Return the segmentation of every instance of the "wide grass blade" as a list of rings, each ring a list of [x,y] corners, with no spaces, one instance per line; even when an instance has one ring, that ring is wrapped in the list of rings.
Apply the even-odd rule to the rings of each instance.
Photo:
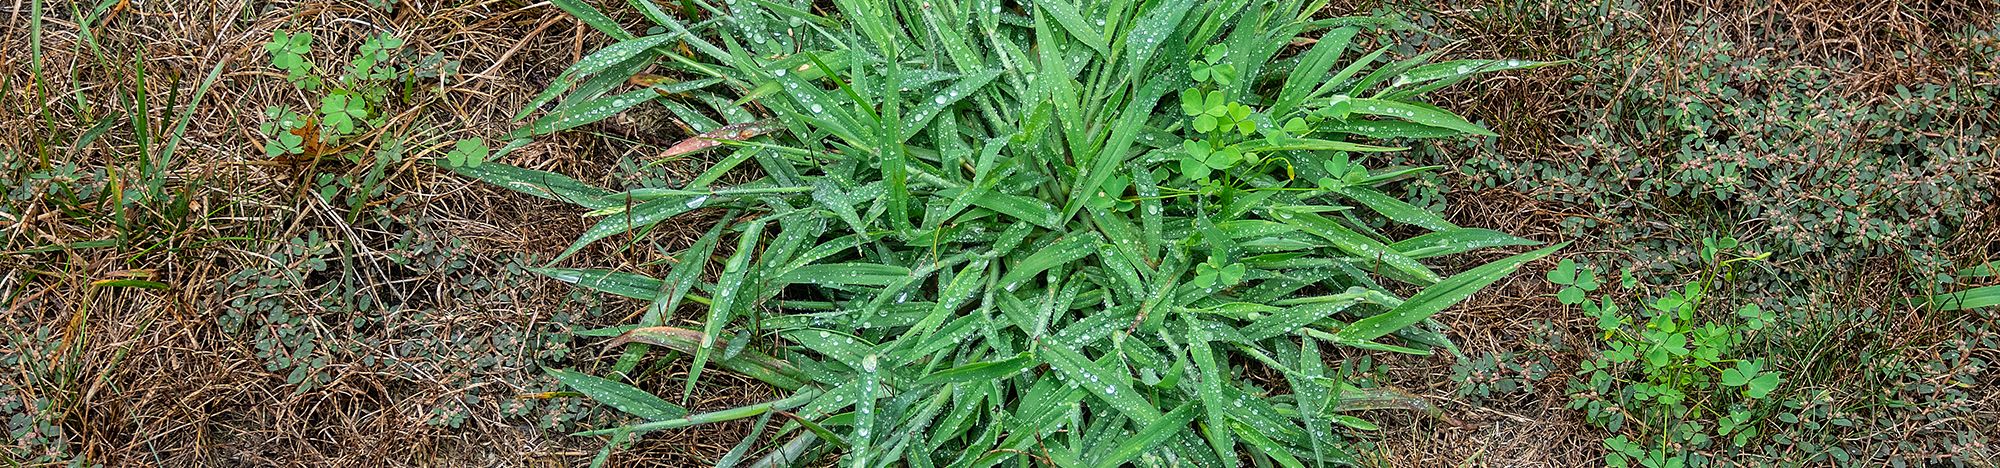
[[[1115,468],[1140,455],[1155,448],[1187,430],[1189,425],[1199,413],[1195,402],[1186,402],[1140,430],[1137,434],[1125,439],[1092,465],[1101,468]]]
[[[1925,303],[1940,310],[1968,310],[1991,307],[2000,306],[2000,286],[1987,286],[1946,294],[1934,295],[1925,299]]]
[[[627,384],[578,372],[554,368],[544,368],[544,372],[553,376],[566,385],[598,402],[630,414],[654,421],[667,420],[683,417],[688,413],[686,409],[668,402],[652,394]]]
[[[1398,306],[1388,312],[1359,320],[1340,331],[1336,336],[1344,342],[1362,342],[1376,339],[1422,321],[1450,306],[1469,298],[1473,293],[1506,276],[1526,263],[1548,255],[1568,244],[1564,243],[1513,256],[1477,267],[1452,276],[1425,288]]]
[[[750,306],[743,303],[744,295],[742,289],[748,282],[746,277],[751,274],[748,267],[766,223],[764,218],[749,222],[743,233],[739,236],[735,251],[728,260],[716,288],[713,300],[704,323],[700,343],[694,351],[684,391],[683,399],[691,398],[703,369],[713,352],[716,338],[722,333],[723,327],[735,317],[736,308]],[[750,293],[748,297],[755,297],[756,293]]]

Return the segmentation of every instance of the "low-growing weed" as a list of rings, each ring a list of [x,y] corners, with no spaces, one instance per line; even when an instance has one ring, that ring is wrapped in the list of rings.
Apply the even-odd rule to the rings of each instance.
[[[1739,449],[1759,438],[1759,429],[1773,416],[1778,405],[1768,396],[1786,381],[1784,372],[1766,364],[1762,356],[1747,355],[1746,341],[1771,320],[1757,304],[1714,304],[1711,291],[1733,276],[1738,263],[1766,259],[1768,253],[1745,254],[1734,237],[1703,238],[1700,257],[1711,263],[1703,276],[1638,307],[1624,308],[1609,298],[1595,301],[1573,290],[1597,288],[1589,265],[1579,266],[1567,260],[1549,274],[1550,282],[1564,286],[1561,302],[1581,305],[1586,315],[1594,316],[1603,341],[1602,355],[1585,363],[1571,386],[1571,408],[1583,411],[1586,419],[1619,435],[1606,439],[1607,463],[1612,466],[1706,466],[1713,453],[1729,447]],[[1637,285],[1628,272],[1620,282],[1626,289]],[[1715,318],[1713,310],[1733,307],[1735,312]]]
[[[404,47],[404,40],[386,31],[368,37],[345,65],[334,68],[340,74],[333,75],[314,58],[314,37],[308,32],[277,31],[265,47],[271,66],[285,72],[285,80],[315,100],[306,112],[278,105],[264,109],[265,121],[260,127],[265,155],[273,159],[311,164],[316,168],[319,163],[345,164],[345,169],[316,172],[313,178],[316,195],[347,208],[348,222],[356,221],[386,193],[389,181],[410,153],[408,137],[388,131],[393,104],[410,100],[419,79],[456,73],[457,62],[445,60],[442,53],[421,57]],[[453,164],[477,165],[484,157],[482,141],[460,141],[445,158]]]

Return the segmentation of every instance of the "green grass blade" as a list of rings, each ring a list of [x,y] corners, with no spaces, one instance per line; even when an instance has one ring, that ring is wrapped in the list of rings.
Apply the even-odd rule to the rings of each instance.
[[[1989,307],[2000,306],[2000,286],[1987,286],[1946,294],[1934,295],[1926,298],[1924,302],[1941,310],[1969,310]]]
[[[592,243],[619,234],[651,226],[665,220],[704,206],[709,197],[705,196],[688,197],[683,195],[650,200],[606,217],[588,229],[562,253],[555,258],[559,261],[567,258]]]
[[[1388,312],[1359,320],[1341,330],[1337,335],[1344,343],[1370,341],[1424,320],[1450,306],[1462,301],[1486,286],[1503,278],[1526,263],[1548,255],[1568,244],[1564,243],[1513,256],[1477,267],[1452,276],[1425,288],[1398,306]]]
[[[1230,426],[1234,433],[1251,445],[1258,448],[1260,452],[1270,457],[1286,468],[1306,468],[1303,464],[1291,454],[1289,449],[1280,445],[1261,434],[1255,429],[1241,423],[1231,423]]]
[[[1110,57],[1110,52],[1108,46],[1105,42],[1104,34],[1091,25],[1078,10],[1076,6],[1065,0],[1040,0],[1033,3],[1050,16],[1068,32],[1070,36],[1079,41],[1103,57]]]
[[[1494,230],[1475,228],[1461,228],[1439,231],[1403,240],[1388,246],[1410,258],[1421,259],[1467,252],[1480,249],[1511,246],[1538,245],[1539,242],[1510,235]]]
[[[594,290],[633,299],[652,301],[659,298],[662,282],[657,279],[638,274],[608,270],[556,268],[530,268],[530,271],[561,281]]]
[[[1033,354],[1024,352],[1007,359],[967,364],[931,373],[918,380],[914,385],[921,386],[976,382],[986,382],[1003,380],[1031,367],[1043,364],[1034,358]]]
[[[668,402],[652,394],[627,384],[578,372],[554,368],[544,368],[545,372],[555,377],[567,386],[585,395],[598,402],[630,414],[654,421],[667,420],[683,417],[688,413],[686,409]]]
[[[1001,71],[997,69],[989,69],[968,76],[939,91],[928,99],[922,99],[903,116],[901,128],[901,139],[907,140],[926,127],[939,113],[965,99],[974,95],[1000,75]]]
[[[1458,229],[1458,227],[1450,223],[1434,212],[1416,207],[1371,188],[1354,186],[1339,188],[1338,193],[1364,205],[1394,221],[1435,231],[1449,231]]]
[[[509,133],[501,138],[505,140],[541,135],[545,135],[593,123],[655,98],[657,94],[651,89],[642,89],[617,95],[598,98],[559,110],[536,120],[527,126]]]
[[[865,468],[870,466],[868,462],[873,453],[874,442],[877,438],[877,399],[884,397],[879,373],[879,355],[869,354],[862,359],[857,378],[857,396],[855,404],[853,430],[851,439],[852,447],[844,461],[855,468]]]
[[[631,34],[623,29],[617,22],[583,0],[552,0],[552,4],[576,17],[579,21],[612,37],[619,40],[628,40],[634,38]]]
[[[1277,98],[1268,111],[1273,116],[1285,116],[1311,96],[1315,83],[1320,83],[1346,50],[1354,35],[1359,31],[1355,28],[1343,28],[1323,34],[1315,43],[1313,47],[1300,57],[1299,62],[1292,70],[1280,90]]]
[[[1322,215],[1293,208],[1279,207],[1273,209],[1275,217],[1285,223],[1330,241],[1338,248],[1365,261],[1379,262],[1393,270],[1407,276],[1406,280],[1425,286],[1436,282],[1441,278],[1427,267],[1368,237],[1353,231]]]
[[[690,398],[704,367],[713,351],[716,337],[720,335],[724,326],[734,318],[736,308],[749,306],[738,302],[744,295],[741,290],[747,282],[746,277],[751,273],[748,267],[766,223],[766,219],[761,218],[749,223],[743,233],[739,236],[735,251],[727,261],[716,289],[709,313],[704,322],[700,345],[695,349],[684,392],[684,400]]]
[[[1018,263],[1011,266],[999,281],[999,285],[1010,290],[1037,274],[1060,265],[1070,263],[1089,256],[1096,252],[1099,243],[1096,235],[1078,234],[1071,234],[1040,250]]]
[[[910,275],[910,270],[904,267],[889,265],[865,263],[830,263],[805,265],[786,271],[770,281],[770,285],[779,286],[790,284],[843,285],[886,286]]]
[[[602,199],[611,195],[610,191],[578,181],[567,176],[550,172],[528,169],[492,162],[472,167],[460,166],[451,168],[454,172],[532,196],[571,203],[593,210],[607,208],[614,205]]]
[[[1127,417],[1144,424],[1150,424],[1160,419],[1163,413],[1133,390],[1127,381],[1128,377],[1121,372],[1115,372],[1100,368],[1097,364],[1078,353],[1059,346],[1047,346],[1039,351],[1051,368],[1061,373],[1070,381],[1086,389],[1089,393],[1104,401]]]
[[[622,431],[634,434],[750,418],[772,411],[781,411],[796,407],[810,401],[820,393],[815,390],[802,390],[785,398],[769,402],[710,412],[691,415],[681,418],[650,422],[634,425],[578,432],[571,435],[580,437],[606,435],[617,433]]]
[[[1342,121],[1329,121],[1316,128],[1321,132],[1359,135],[1377,139],[1430,139],[1451,137],[1464,134],[1457,130],[1437,127],[1399,120],[1380,120],[1353,119]]]
[[[1199,414],[1195,402],[1186,402],[1157,420],[1147,425],[1136,434],[1122,441],[1093,465],[1100,468],[1113,468],[1121,465],[1139,455],[1155,448],[1177,435],[1186,431],[1189,423]]]
[[[746,349],[721,359],[715,363],[733,372],[754,378],[779,388],[796,389],[803,387],[807,381],[797,367],[784,360],[775,358],[754,350]],[[630,330],[607,342],[606,347],[616,347],[627,344],[638,343],[657,346],[690,355],[694,354],[702,339],[701,332],[673,327],[647,327]]]
[[[1435,107],[1408,102],[1361,98],[1349,99],[1353,113],[1382,116],[1402,119],[1418,124],[1452,130],[1474,135],[1498,136],[1484,127],[1474,124],[1455,114]]]
[[[678,261],[660,285],[664,296],[656,297],[638,323],[638,327],[654,327],[662,325],[671,317],[704,273],[722,233],[731,225],[727,222],[717,222],[700,238],[677,256]],[[632,371],[646,350],[644,345],[628,347],[614,366],[614,370],[621,374]],[[722,217],[725,221],[733,218],[733,214]]]
[[[1206,328],[1198,325],[1194,319],[1184,315],[1188,330],[1193,330],[1189,337],[1188,352],[1198,371],[1197,393],[1205,413],[1203,434],[1215,454],[1223,460],[1226,466],[1236,467],[1236,447],[1230,432],[1227,411],[1229,399],[1223,390],[1225,386],[1223,374],[1215,357],[1213,348],[1209,343],[1212,338]]]

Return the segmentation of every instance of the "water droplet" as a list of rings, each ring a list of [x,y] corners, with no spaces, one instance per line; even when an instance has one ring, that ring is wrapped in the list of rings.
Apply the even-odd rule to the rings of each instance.
[[[1001,5],[996,4],[990,8],[990,12],[994,14],[1001,13],[1002,9]]]
[[[934,97],[933,102],[937,104],[942,105],[946,103],[948,99],[944,95],[941,95]]]
[[[877,355],[872,354],[865,357],[862,362],[862,367],[865,372],[876,372],[879,364]]]
[[[811,104],[809,108],[811,112],[816,113],[820,113],[824,111],[823,107],[816,103],[815,104]]]
[[[775,69],[774,74],[777,76],[785,76],[787,72],[788,71],[782,68],[781,68],[776,70]]]
[[[830,333],[826,331],[819,331],[817,334],[819,338],[823,339],[830,338]]]
[[[1116,386],[1107,386],[1105,389],[1105,393],[1108,395],[1116,393]]]
[[[705,195],[692,198],[686,203],[686,207],[690,209],[698,208],[704,205],[709,197]]]

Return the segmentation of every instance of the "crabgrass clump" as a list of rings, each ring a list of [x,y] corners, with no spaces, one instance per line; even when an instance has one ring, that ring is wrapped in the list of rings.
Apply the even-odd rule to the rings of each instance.
[[[1404,26],[1383,18],[1312,19],[1319,6],[1291,0],[1216,3],[1170,0],[1150,3],[1045,1],[1018,7],[992,2],[841,1],[829,17],[800,2],[733,2],[713,8],[713,19],[693,23],[642,0],[634,5],[663,32],[637,37],[581,2],[557,4],[619,42],[586,56],[522,111],[524,116],[564,98],[511,136],[495,158],[539,135],[582,126],[638,105],[662,105],[702,134],[664,151],[662,158],[715,150],[718,162],[683,187],[612,192],[561,175],[493,163],[447,167],[511,189],[577,204],[602,219],[557,258],[696,210],[722,211],[721,220],[679,254],[663,279],[611,270],[543,268],[545,276],[651,303],[635,324],[585,333],[610,337],[624,351],[602,376],[551,370],[577,391],[645,421],[580,433],[615,437],[784,412],[773,461],[839,455],[855,466],[961,464],[1029,460],[1057,465],[1303,463],[1351,461],[1344,433],[1375,427],[1350,411],[1423,405],[1394,390],[1358,387],[1326,366],[1327,346],[1415,354],[1457,350],[1431,316],[1557,247],[1519,254],[1446,276],[1423,260],[1487,248],[1535,244],[1503,233],[1460,227],[1383,192],[1381,187],[1436,168],[1383,166],[1371,154],[1401,150],[1387,141],[1492,134],[1483,127],[1421,100],[1422,95],[1482,73],[1546,65],[1515,60],[1387,61],[1371,30]],[[757,378],[789,394],[761,405],[694,413],[626,382],[650,347],[686,353],[691,367],[678,393],[688,394],[716,367]],[[724,188],[716,181],[747,164],[762,177]],[[655,64],[676,78],[636,74]],[[739,461],[757,441],[753,437],[729,455]]]

